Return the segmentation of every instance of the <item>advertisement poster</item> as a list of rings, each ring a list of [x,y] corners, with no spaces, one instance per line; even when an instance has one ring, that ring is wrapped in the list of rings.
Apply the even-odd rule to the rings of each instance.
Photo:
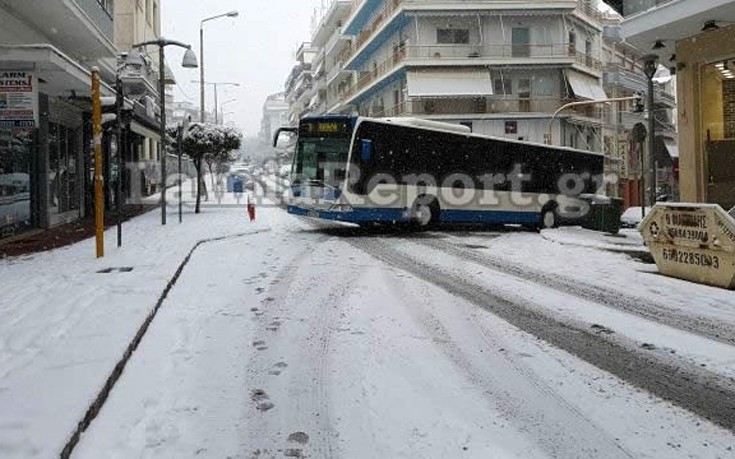
[[[16,71],[0,70],[0,128],[35,128],[38,124],[38,81],[34,71]]]

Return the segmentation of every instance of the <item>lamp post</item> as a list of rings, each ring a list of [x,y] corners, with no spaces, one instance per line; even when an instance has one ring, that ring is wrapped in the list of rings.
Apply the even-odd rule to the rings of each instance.
[[[160,201],[162,225],[166,225],[166,137],[165,91],[165,62],[164,47],[171,45],[181,47],[186,49],[182,62],[182,67],[187,68],[198,68],[196,55],[191,49],[191,45],[185,44],[180,42],[159,37],[157,40],[148,41],[133,45],[134,48],[139,48],[151,45],[156,45],[159,49],[159,96],[160,118],[160,138],[161,197]]]
[[[200,24],[200,81],[200,122],[205,123],[205,90],[204,86],[205,82],[204,63],[204,23],[213,20],[225,17],[230,17],[234,18],[239,16],[238,11],[231,11],[229,12],[209,17],[202,20]]]
[[[237,98],[232,98],[234,99],[230,99],[224,102],[219,105],[220,109],[224,110],[224,107],[228,104],[237,101]],[[222,117],[222,124],[224,124],[224,118],[226,114],[223,114]],[[228,112],[231,113],[233,112]]]
[[[655,205],[657,197],[657,170],[655,158],[655,137],[654,100],[654,88],[653,79],[658,67],[658,56],[654,54],[649,54],[643,57],[643,70],[648,80],[648,149],[649,169],[651,172],[651,192],[649,200],[651,206]],[[645,201],[642,206],[645,208]]]
[[[629,101],[638,101],[641,97],[637,94],[633,96],[611,98],[596,100],[572,102],[563,105],[552,114],[547,126],[547,131],[545,135],[545,144],[549,145],[553,145],[552,133],[553,123],[557,115],[568,108],[579,106],[593,105],[598,104],[605,103]]]
[[[206,82],[204,83],[200,80],[192,80],[192,83],[199,83],[203,86],[204,84],[214,86],[214,110],[215,118],[214,123],[219,125],[218,114],[218,89],[217,91],[218,86],[235,86],[239,87],[240,85],[239,83],[231,82]],[[204,119],[203,114],[201,119]]]

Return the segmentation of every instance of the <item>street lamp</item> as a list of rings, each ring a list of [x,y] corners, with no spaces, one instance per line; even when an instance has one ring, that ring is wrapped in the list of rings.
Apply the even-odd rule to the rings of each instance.
[[[203,19],[200,24],[200,59],[201,63],[200,68],[200,122],[205,123],[205,90],[204,86],[205,82],[204,63],[204,23],[208,21],[225,17],[230,17],[235,18],[239,16],[238,10],[228,12]]]
[[[656,73],[658,66],[658,56],[654,54],[649,54],[643,57],[643,71],[648,80],[648,129],[649,161],[649,170],[652,169],[651,186],[651,192],[649,200],[651,206],[655,205],[657,194],[657,170],[655,158],[655,138],[654,101],[654,88],[653,79]],[[645,201],[642,206],[645,208]]]
[[[228,104],[234,102],[235,102],[239,99],[236,98],[232,98],[234,99],[230,99],[220,104],[219,107],[222,110],[224,110],[224,107]],[[224,119],[226,114],[223,114],[222,117],[222,122],[224,125]],[[235,113],[233,112],[227,112],[230,113]]]
[[[182,62],[182,67],[187,68],[198,68],[197,57],[191,49],[191,45],[185,44],[180,42],[159,37],[159,39],[140,43],[133,45],[134,48],[141,48],[150,45],[156,45],[159,49],[159,96],[160,118],[160,153],[161,181],[161,213],[162,225],[166,225],[166,125],[165,102],[165,62],[164,47],[171,45],[181,47],[186,49]]]
[[[210,85],[214,87],[214,106],[215,120],[215,124],[219,124],[218,121],[218,105],[217,101],[218,99],[218,95],[217,86],[234,86],[239,87],[240,85],[239,83],[231,82],[206,82],[204,83],[200,80],[192,80],[192,83],[199,83],[203,86],[205,84]],[[204,120],[204,115],[202,112],[201,119]]]

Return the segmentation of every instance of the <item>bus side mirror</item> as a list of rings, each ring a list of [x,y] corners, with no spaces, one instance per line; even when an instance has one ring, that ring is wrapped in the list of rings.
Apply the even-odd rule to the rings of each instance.
[[[361,142],[361,158],[363,162],[369,162],[371,158],[372,152],[372,140],[362,139]]]
[[[274,135],[273,142],[273,147],[276,148],[277,146],[280,135],[283,132],[288,132],[294,134],[298,133],[298,128],[290,127],[280,127],[282,128],[278,128]]]

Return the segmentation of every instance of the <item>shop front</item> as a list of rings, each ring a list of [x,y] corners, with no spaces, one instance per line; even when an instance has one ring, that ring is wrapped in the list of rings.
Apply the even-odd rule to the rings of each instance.
[[[51,45],[0,46],[0,242],[31,229],[44,229],[77,220],[85,216],[85,188],[89,187],[84,171],[90,157],[90,131],[84,128],[89,110],[90,73]],[[103,95],[111,95],[113,90],[104,84]]]
[[[718,204],[727,210],[735,205],[735,0],[714,0],[710,2],[666,2],[628,18],[623,22],[622,33],[625,40],[637,48],[658,55],[659,63],[666,66],[675,73],[677,80],[678,149],[670,152],[672,157],[671,175],[679,178],[680,201]]]

